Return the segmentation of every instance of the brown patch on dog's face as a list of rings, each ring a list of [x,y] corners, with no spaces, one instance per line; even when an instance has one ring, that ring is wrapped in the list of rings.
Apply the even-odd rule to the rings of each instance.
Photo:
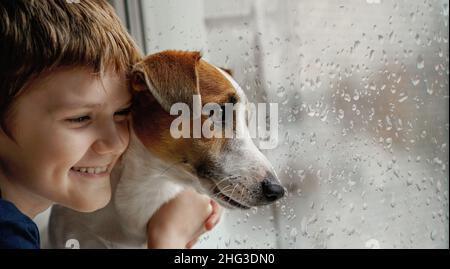
[[[144,90],[146,86],[144,82],[136,81],[143,78],[137,78],[132,85],[136,91],[133,113],[133,127],[136,134],[144,145],[152,152],[164,160],[170,163],[184,163],[190,165],[194,173],[198,166],[203,166],[218,159],[225,147],[228,139],[224,138],[193,138],[192,121],[191,116],[191,138],[182,138],[176,139],[171,136],[170,131],[171,122],[179,116],[171,116],[148,90]],[[177,57],[181,59],[182,68],[174,68],[166,71],[180,72],[189,67],[194,68],[197,75],[199,89],[198,90],[201,96],[202,106],[208,103],[216,103],[220,105],[227,103],[235,103],[239,101],[239,97],[236,90],[218,69],[205,61],[198,59],[195,61],[195,65],[192,65],[193,56],[185,53],[172,52],[169,57]],[[158,70],[158,74],[152,74],[148,65],[152,62],[168,56],[152,56],[144,61],[145,65],[142,66],[148,74],[148,78],[156,88],[163,87],[166,89],[175,89],[184,82],[184,87],[195,85],[195,78],[191,76],[193,71],[189,71],[190,76],[174,74],[170,74],[173,78],[168,78],[169,74],[165,73],[161,70]],[[164,76],[164,83],[172,83],[177,85],[163,86],[160,81],[154,82],[160,76]],[[151,63],[152,66],[156,65],[160,68],[165,66],[165,64],[157,63]],[[207,115],[202,115],[201,126],[209,116]],[[191,95],[197,90],[190,89]],[[235,126],[235,114],[232,125]],[[182,100],[174,100],[173,103],[178,101],[183,102]],[[222,130],[222,137],[224,136],[224,130]]]
[[[202,100],[203,105],[210,102],[221,104],[228,103],[236,103],[239,101],[239,97],[236,91],[232,85],[217,68],[206,62],[207,61],[200,60],[197,67],[199,79],[200,92]]]

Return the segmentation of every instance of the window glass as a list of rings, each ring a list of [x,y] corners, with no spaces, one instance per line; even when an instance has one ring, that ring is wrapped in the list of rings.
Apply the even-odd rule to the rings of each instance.
[[[246,211],[227,212],[219,227],[201,240],[198,247],[241,248],[259,247],[276,248],[448,248],[448,193],[449,101],[448,0],[367,0],[333,1],[293,0],[279,1],[249,0],[243,1],[193,0],[188,5],[181,1],[142,1],[147,53],[168,49],[201,50],[208,61],[233,70],[234,76],[246,93],[251,102],[278,102],[279,114],[278,146],[274,149],[264,150],[288,191],[288,195],[274,205]]]

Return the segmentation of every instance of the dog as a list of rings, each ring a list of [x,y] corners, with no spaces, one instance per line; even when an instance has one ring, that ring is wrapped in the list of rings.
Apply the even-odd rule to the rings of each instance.
[[[168,50],[150,55],[134,66],[130,81],[134,96],[130,127],[130,143],[121,160],[111,173],[112,199],[106,207],[91,213],[80,213],[57,205],[53,206],[49,222],[49,242],[51,248],[65,248],[70,239],[77,239],[80,248],[141,248],[146,246],[147,241],[146,226],[149,219],[160,206],[174,197],[185,188],[192,187],[199,192],[209,195],[225,208],[248,209],[255,206],[267,205],[283,197],[285,191],[277,177],[273,167],[252,141],[245,123],[248,101],[244,92],[228,72],[205,61],[199,52],[179,51]],[[227,103],[233,103],[235,108],[231,126],[233,132],[242,127],[243,136],[239,138],[174,138],[169,131],[175,116],[170,113],[171,106],[177,103],[187,104],[191,110],[202,104],[216,103],[222,106]],[[200,96],[201,104],[193,102],[193,96]],[[206,115],[201,115],[201,122],[207,121]]]

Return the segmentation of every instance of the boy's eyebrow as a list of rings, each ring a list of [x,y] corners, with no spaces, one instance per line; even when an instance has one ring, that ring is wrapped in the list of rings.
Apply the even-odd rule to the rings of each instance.
[[[95,108],[103,106],[101,105],[103,104],[95,103],[62,103],[64,104],[59,104],[54,106],[50,109],[51,111],[62,110],[78,109],[85,108]]]
[[[56,105],[50,108],[50,112],[53,112],[59,110],[63,110],[80,109],[89,108],[91,109],[96,108],[104,106],[103,105],[99,103],[83,103],[71,102],[67,102],[69,103],[64,103]],[[132,99],[130,99],[122,105],[121,106],[121,107],[128,106],[132,104]]]

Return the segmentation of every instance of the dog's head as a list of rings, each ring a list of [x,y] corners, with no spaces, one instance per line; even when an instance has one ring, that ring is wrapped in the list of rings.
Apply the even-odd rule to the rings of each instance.
[[[131,84],[135,94],[135,102],[133,112],[133,127],[137,136],[146,148],[151,152],[167,162],[173,164],[192,175],[192,185],[200,191],[208,194],[224,206],[229,207],[247,208],[271,203],[280,198],[284,195],[284,191],[270,163],[254,144],[248,132],[246,125],[247,99],[243,91],[229,73],[202,60],[199,52],[164,51],[147,57],[135,66],[132,75]],[[190,138],[175,138],[171,135],[170,128],[176,116],[170,115],[170,107],[176,103],[185,103],[191,111],[196,110],[201,111],[203,105],[210,103],[216,103],[219,107],[224,108],[226,104],[234,104],[232,122],[227,122],[225,117],[219,119],[219,123],[224,125],[221,131],[225,137],[226,128],[235,134],[239,130],[243,135],[238,138],[230,138],[205,137],[195,138],[193,128],[195,119],[191,118]],[[202,126],[207,119],[212,120],[208,115],[201,115],[200,121]],[[201,103],[193,102],[193,95],[200,95]],[[217,116],[214,123],[217,124]]]

